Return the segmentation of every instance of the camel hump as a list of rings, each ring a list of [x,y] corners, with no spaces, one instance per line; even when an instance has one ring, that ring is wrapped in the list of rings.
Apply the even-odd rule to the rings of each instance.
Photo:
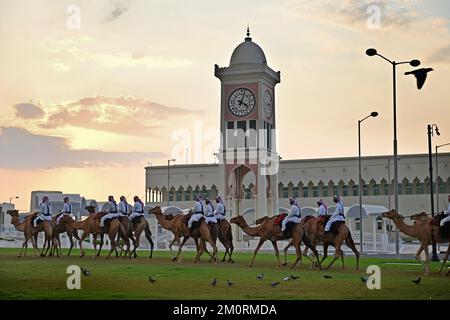
[[[310,215],[307,216],[302,219],[304,222],[305,223],[315,218],[314,216]]]

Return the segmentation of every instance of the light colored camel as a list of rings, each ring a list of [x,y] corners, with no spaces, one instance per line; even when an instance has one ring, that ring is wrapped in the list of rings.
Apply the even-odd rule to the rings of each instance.
[[[430,272],[429,263],[430,260],[428,246],[432,244],[433,236],[436,243],[449,243],[442,265],[439,272],[441,272],[448,259],[450,248],[450,238],[442,238],[439,234],[439,227],[431,224],[432,218],[425,214],[418,214],[419,217],[415,221],[413,225],[407,225],[404,221],[404,217],[394,210],[391,210],[382,214],[383,217],[391,219],[400,231],[408,236],[416,238],[420,241],[421,245],[415,256],[416,260],[420,260],[420,255],[422,251],[425,251],[425,259],[424,266],[426,276]]]
[[[118,257],[117,249],[116,238],[119,231],[127,247],[124,258],[129,254],[131,259],[130,244],[128,235],[125,231],[121,223],[116,219],[112,219],[109,223],[109,225],[104,232],[100,226],[100,218],[107,213],[101,212],[95,213],[95,207],[89,206],[85,208],[90,214],[88,217],[82,220],[75,221],[71,223],[71,226],[76,229],[84,231],[79,241],[80,251],[80,257],[83,257],[85,254],[82,244],[84,240],[89,234],[93,234],[94,242],[94,251],[96,251],[96,241],[97,235],[101,236],[100,246],[99,250],[95,256],[99,256],[103,245],[103,237],[105,233],[108,234],[110,241],[111,245],[111,249],[106,258],[107,260],[113,251],[115,251]]]
[[[36,255],[36,251],[40,253],[40,251],[37,246],[37,240],[36,242],[37,234],[34,236],[31,228],[31,224],[27,223],[27,220],[31,220],[34,214],[30,214],[26,217],[24,222],[20,222],[19,214],[18,210],[7,210],[7,214],[11,216],[11,222],[17,230],[24,233],[25,240],[22,245],[21,251],[18,257],[26,256],[26,252],[28,247],[28,241],[31,240],[33,247],[35,256]]]
[[[59,238],[59,234],[66,232],[68,238],[70,242],[70,247],[67,256],[70,256],[71,251],[74,246],[74,244],[73,237],[74,237],[79,241],[80,239],[77,230],[72,226],[72,222],[75,221],[69,216],[65,215],[61,218],[59,223],[56,222],[59,215],[55,215],[57,216],[53,217],[53,222],[55,226],[54,231],[54,235],[56,238],[60,252],[61,256],[62,255],[60,239]]]
[[[143,231],[146,238],[149,242],[151,247],[149,258],[152,258],[153,249],[154,247],[154,243],[152,239],[152,235],[150,229],[149,223],[145,217],[141,216],[134,219],[138,222],[134,223],[131,222],[131,227],[135,234],[135,241],[134,248],[132,252],[133,253],[135,258],[137,257],[136,250],[139,246],[140,240],[140,238]]]
[[[158,222],[163,228],[172,232],[175,237],[169,245],[170,250],[172,251],[172,245],[176,242],[180,249],[181,243],[180,237],[188,234],[188,229],[186,223],[184,223],[184,215],[180,214],[174,216],[172,215],[168,215],[168,218],[163,214],[160,207],[157,206],[149,210],[149,214],[154,214]],[[174,258],[171,260],[175,260],[175,256]]]
[[[194,263],[198,262],[201,252],[202,254],[202,249],[199,244],[199,240],[203,239],[210,244],[213,249],[212,259],[217,263],[217,247],[214,242],[211,236],[209,229],[205,220],[203,219],[197,222],[195,227],[190,232],[187,226],[187,222],[190,217],[192,213],[185,215],[179,215],[175,216],[172,220],[166,220],[163,215],[160,207],[157,206],[149,210],[149,214],[155,214],[159,224],[164,228],[171,231],[174,235],[183,236],[183,240],[179,246],[177,254],[178,255],[171,260],[180,262],[180,254],[184,245],[189,238],[192,237],[196,245],[196,251],[197,253],[194,259]]]
[[[249,227],[242,215],[231,218],[230,222],[237,225],[246,233],[251,236],[258,236],[260,239],[258,244],[254,251],[252,259],[249,266],[252,267],[256,256],[260,248],[265,241],[269,240],[273,245],[277,259],[277,267],[280,267],[279,249],[278,251],[277,241],[291,238],[296,251],[296,259],[290,268],[293,269],[302,258],[302,253],[300,248],[300,244],[302,241],[312,250],[316,257],[317,263],[321,269],[321,264],[319,260],[317,251],[308,238],[303,228],[303,223],[295,224],[291,227],[290,232],[286,232],[281,235],[281,226],[274,223],[278,216],[271,217],[255,227]]]

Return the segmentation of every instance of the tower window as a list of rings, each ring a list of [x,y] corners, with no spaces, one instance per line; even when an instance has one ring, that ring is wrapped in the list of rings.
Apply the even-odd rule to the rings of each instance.
[[[247,126],[247,122],[245,121],[237,121],[237,144],[238,148],[243,148],[248,147],[247,137],[246,136]]]

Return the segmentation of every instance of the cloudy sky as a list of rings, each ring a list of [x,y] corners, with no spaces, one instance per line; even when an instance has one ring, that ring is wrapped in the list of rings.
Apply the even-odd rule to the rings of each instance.
[[[214,65],[227,66],[233,49],[243,40],[246,26],[250,24],[253,40],[264,49],[270,67],[281,71],[282,81],[277,87],[276,107],[280,155],[285,159],[350,156],[357,155],[357,120],[376,109],[381,116],[363,123],[363,153],[370,155],[392,153],[392,87],[390,66],[380,59],[366,57],[365,48],[374,47],[387,57],[399,61],[419,58],[424,66],[433,68],[423,89],[418,92],[413,76],[403,76],[413,68],[405,64],[398,67],[398,136],[400,153],[423,153],[427,151],[426,123],[437,123],[443,133],[433,141],[439,144],[450,142],[450,23],[450,4],[447,0],[343,1],[325,0],[243,1],[101,0],[97,1],[1,0],[0,5],[0,166],[0,202],[9,200],[10,196],[20,195],[19,209],[28,209],[31,189],[61,190],[103,200],[108,194],[144,195],[144,164],[164,164],[171,155],[180,132],[191,141],[188,162],[214,162],[213,155],[201,151],[206,139],[197,133],[219,128],[219,80],[213,76]],[[179,154],[177,162],[185,163],[187,155]]]

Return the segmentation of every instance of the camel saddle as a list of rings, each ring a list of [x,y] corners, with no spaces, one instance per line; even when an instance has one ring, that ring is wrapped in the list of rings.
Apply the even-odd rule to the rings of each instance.
[[[282,213],[282,214],[277,215],[275,220],[274,223],[275,227],[277,225],[281,225],[282,221],[286,218],[287,214],[286,213]]]
[[[141,222],[141,218],[144,216],[136,216],[138,217],[134,217],[131,221],[133,225],[134,226],[139,223]]]
[[[430,223],[431,225],[439,227],[439,236],[444,239],[450,239],[450,221],[446,222],[443,226],[440,226],[440,224],[441,220],[447,217],[447,215],[443,213],[441,213],[439,214],[434,216]]]

